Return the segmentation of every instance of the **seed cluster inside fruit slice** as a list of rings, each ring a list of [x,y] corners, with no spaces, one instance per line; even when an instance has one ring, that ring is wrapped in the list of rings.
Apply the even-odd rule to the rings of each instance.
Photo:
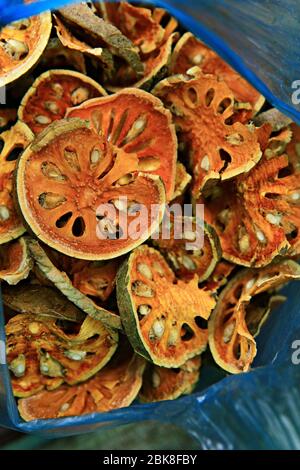
[[[175,76],[164,80],[155,87],[153,93],[163,100],[164,104],[172,111],[176,125],[180,131],[180,139],[186,144],[194,176],[193,192],[195,196],[214,180],[226,180],[249,170],[256,165],[262,155],[256,134],[240,122],[231,123],[234,113],[234,95],[225,82],[220,81],[212,75],[203,75],[200,69],[196,68],[189,71],[189,76]]]
[[[43,391],[32,397],[23,399],[19,401],[19,410],[20,414],[25,421],[30,421],[36,419],[48,419],[72,416],[78,416],[90,413],[103,412],[118,408],[129,406],[137,396],[142,384],[142,377],[145,366],[145,361],[140,357],[130,352],[124,352],[121,348],[108,366],[103,369],[86,383],[69,387],[67,386],[61,386],[58,390],[50,391]]]
[[[21,314],[13,317],[6,326],[7,342],[7,354],[8,366],[12,373],[12,385],[15,396],[22,397],[30,396],[45,388],[50,389],[56,388],[65,382],[71,385],[86,380],[106,365],[116,350],[118,341],[118,335],[107,331],[101,323],[89,317],[78,327],[73,323],[59,326],[58,321],[30,314]]]
[[[22,280],[27,278],[31,270],[33,264],[30,256],[28,250],[26,243],[23,238],[19,239],[8,244],[2,245],[0,247],[0,279],[5,281],[11,285],[16,285]]]
[[[225,370],[232,373],[236,373],[248,371],[253,361],[257,351],[254,338],[248,329],[247,320],[247,311],[251,298],[269,290],[277,287],[292,279],[300,279],[300,272],[299,265],[293,261],[287,260],[272,264],[261,270],[256,270],[246,269],[237,274],[227,285],[222,292],[218,300],[217,305],[208,323],[209,333],[209,345],[215,361]]]
[[[21,103],[18,113],[19,119],[27,124],[34,133],[38,134],[53,122],[64,118],[68,108],[79,105],[90,99],[106,95],[106,93],[102,86],[90,78],[78,72],[67,70],[49,70],[38,77],[24,97]]]
[[[15,22],[1,28],[0,37],[0,73],[1,85],[3,86],[13,82],[30,70],[38,61],[47,45],[52,28],[51,13],[48,12],[41,15]]]
[[[132,345],[136,351],[157,365],[168,367],[179,367],[187,360],[199,354],[205,350],[207,345],[207,331],[205,323],[215,305],[215,301],[209,292],[199,289],[197,277],[187,283],[177,279],[165,260],[159,252],[147,246],[143,246],[136,249],[122,267],[119,273],[117,283],[117,296],[120,313],[125,330]]]

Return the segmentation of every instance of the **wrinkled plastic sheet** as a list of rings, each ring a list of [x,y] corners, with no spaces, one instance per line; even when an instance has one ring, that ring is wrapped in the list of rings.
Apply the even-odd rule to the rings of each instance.
[[[21,420],[11,389],[9,373],[5,360],[5,341],[3,309],[0,313],[0,425],[23,432],[49,438],[58,438],[146,420],[177,424],[199,441],[199,448],[208,449],[300,449],[300,366],[292,362],[293,353],[296,360],[295,341],[300,341],[300,293],[298,284],[292,282],[284,291],[289,300],[271,315],[258,338],[258,354],[251,372],[235,376],[226,376],[211,365],[206,365],[202,370],[199,386],[194,394],[172,401],[146,405],[135,404],[131,407],[106,413],[54,420],[42,420],[26,423]],[[203,0],[184,4],[184,13],[175,12],[187,27],[197,33],[212,46],[267,96],[270,101],[296,119],[299,115],[299,109],[291,104],[289,96],[291,80],[300,78],[300,62],[295,60],[300,41],[293,18],[299,18],[300,6],[298,1],[256,1],[240,2],[229,0],[210,2]],[[170,0],[173,10],[184,3]],[[227,40],[232,50],[220,41],[220,37]],[[167,5],[167,1],[155,3]],[[2,7],[1,16],[6,11]],[[51,7],[51,0],[46,4]],[[210,32],[215,31],[219,37]],[[235,53],[240,54],[242,61]]]

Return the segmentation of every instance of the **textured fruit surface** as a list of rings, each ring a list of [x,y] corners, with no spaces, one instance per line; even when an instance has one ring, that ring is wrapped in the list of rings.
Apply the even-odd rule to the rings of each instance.
[[[29,71],[38,61],[47,45],[52,28],[51,13],[47,12],[42,15],[18,21],[1,28],[0,37],[0,73],[1,85],[3,86],[13,82]]]
[[[33,262],[30,256],[27,245],[24,239],[22,238],[4,245],[0,245],[0,279],[6,282],[11,285],[16,285],[21,281],[27,278],[32,268]]]
[[[188,282],[177,280],[173,272],[159,252],[145,245],[136,249],[120,269],[117,281],[117,296],[120,313],[125,330],[132,345],[138,353],[157,365],[168,367],[178,367],[191,358],[206,350],[208,334],[204,320],[208,319],[215,305],[215,301],[209,292],[199,289],[197,277]]]
[[[191,393],[199,379],[201,362],[201,357],[197,357],[189,360],[179,368],[175,369],[170,369],[152,365],[148,366],[145,372],[143,380],[143,385],[139,396],[142,402],[153,402],[167,400],[173,400],[182,395]]]
[[[225,370],[231,373],[245,372],[249,370],[257,352],[255,340],[248,328],[247,321],[247,310],[252,298],[269,290],[277,288],[290,280],[300,280],[300,269],[298,264],[290,260],[285,260],[274,263],[260,270],[246,269],[237,274],[226,286],[221,293],[216,306],[208,322],[209,340],[210,349],[216,363]],[[262,321],[262,317],[258,324]]]
[[[164,212],[165,192],[163,184],[158,176],[140,173],[138,157],[135,153],[126,154],[123,148],[118,148],[89,128],[86,122],[76,119],[58,121],[49,126],[22,155],[19,161],[16,176],[18,203],[27,224],[39,239],[60,252],[76,258],[92,260],[111,259],[126,253],[146,240],[156,228],[160,221]],[[141,219],[137,210],[131,211],[131,206],[140,204],[147,208],[147,212],[141,223],[141,230],[135,239],[129,236],[130,225]],[[127,197],[128,218],[121,223],[122,211],[117,209],[114,202]],[[151,214],[152,205],[157,207],[155,217]],[[129,178],[123,181],[127,174],[131,174]]]
[[[154,88],[153,93],[161,99],[167,107],[172,111],[174,119],[180,133],[179,139],[186,144],[191,166],[193,170],[193,191],[194,197],[213,181],[230,179],[253,168],[261,158],[262,154],[256,133],[240,122],[230,122],[235,112],[234,105],[235,101],[233,93],[225,82],[219,81],[214,75],[204,75],[197,67],[190,70],[188,75],[179,75],[165,79]]]
[[[20,314],[11,318],[6,326],[7,344],[7,354],[8,366],[12,373],[12,385],[15,396],[20,397],[30,396],[45,388],[50,389],[56,388],[64,382],[72,385],[86,380],[95,374],[107,364],[117,348],[118,338],[117,333],[108,332],[100,322],[89,317],[85,319],[80,327],[73,323],[66,322],[60,325],[59,320],[55,320],[30,314]]]
[[[17,159],[24,149],[32,142],[34,137],[30,129],[24,123],[18,122],[12,128],[0,134],[0,244],[6,243],[17,238],[25,232],[24,226],[16,209],[13,194],[13,175],[16,168]]]
[[[124,159],[137,158],[138,170],[143,172],[157,175],[161,177],[165,185],[168,199],[172,197],[174,190],[174,181],[176,168],[177,148],[177,140],[170,113],[163,106],[161,102],[150,94],[140,90],[127,89],[108,97],[92,100],[68,112],[67,116],[84,120],[88,120],[93,128],[105,141],[109,141],[113,151],[120,153]],[[128,168],[128,174],[132,169]]]
[[[68,108],[79,105],[90,99],[106,95],[106,93],[102,86],[90,78],[78,72],[67,70],[49,70],[38,77],[24,97],[21,103],[18,113],[19,119],[27,124],[34,133],[38,134],[53,122],[64,118]]]
[[[36,419],[48,419],[72,416],[78,416],[90,413],[109,411],[115,409],[129,406],[134,400],[138,394],[142,384],[142,377],[145,366],[145,361],[140,357],[130,352],[125,352],[121,349],[107,366],[103,369],[94,377],[83,384],[69,387],[64,385],[53,391],[44,391],[39,393],[32,397],[23,399],[19,401],[19,411],[22,418],[26,421],[30,421]]]

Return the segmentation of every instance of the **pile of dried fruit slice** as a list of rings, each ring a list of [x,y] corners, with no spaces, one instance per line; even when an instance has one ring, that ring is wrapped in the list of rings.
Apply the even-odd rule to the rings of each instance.
[[[3,27],[0,34],[0,81],[9,86],[7,104],[0,108],[0,278],[6,325],[8,366],[21,417],[26,421],[76,416],[129,406],[137,397],[142,403],[173,399],[192,392],[200,377],[205,376],[207,361],[213,361],[229,374],[250,371],[257,352],[256,338],[274,308],[286,299],[277,290],[289,280],[300,280],[300,269],[296,261],[300,255],[300,128],[268,104],[258,91],[202,42],[187,31],[164,9],[124,2],[84,2]]]

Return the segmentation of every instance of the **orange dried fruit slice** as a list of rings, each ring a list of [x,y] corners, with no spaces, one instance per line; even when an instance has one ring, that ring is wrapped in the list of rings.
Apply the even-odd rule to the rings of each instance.
[[[217,263],[217,264],[213,272],[207,280],[205,284],[205,288],[210,291],[212,292],[216,292],[222,287],[227,284],[228,280],[228,278],[232,273],[235,268],[235,265],[226,261],[222,259]]]
[[[38,134],[53,122],[64,118],[68,108],[81,104],[90,99],[107,95],[102,86],[90,78],[78,72],[69,70],[49,70],[38,77],[31,87],[25,95],[18,110],[18,116],[21,121],[27,124],[34,133]]]
[[[73,284],[79,291],[88,296],[99,299],[104,302],[109,298],[115,288],[117,271],[119,267],[119,262],[113,261],[105,264],[105,265],[94,262],[88,263],[86,267],[79,272],[75,273],[73,277]]]
[[[12,128],[0,134],[0,244],[6,243],[21,236],[26,231],[16,209],[13,196],[13,175],[15,171],[17,160],[20,154],[33,140],[34,136],[29,128],[21,122],[17,122]]]
[[[79,119],[68,119],[55,122],[43,131],[21,156],[16,173],[16,186],[19,206],[27,224],[40,240],[60,252],[76,258],[90,260],[101,260],[115,258],[129,251],[143,242],[155,231],[162,218],[165,208],[165,191],[161,179],[156,175],[140,173],[137,153],[126,153],[123,147],[114,146],[114,138],[110,141],[89,128],[87,123]],[[115,204],[127,197],[125,218]],[[141,227],[131,236],[133,225],[138,223]],[[133,208],[143,208],[142,216]]]
[[[200,283],[205,281],[212,273],[221,257],[221,250],[219,241],[215,230],[207,224],[197,222],[196,218],[175,216],[170,218],[172,226],[170,230],[166,231],[166,227],[162,224],[159,240],[153,242],[169,262],[177,277],[181,279],[190,279],[197,275]]]
[[[272,264],[260,270],[248,269],[243,270],[236,275],[227,285],[221,293],[215,309],[208,322],[209,338],[209,346],[216,363],[225,370],[231,373],[245,372],[249,370],[256,354],[257,353],[255,339],[249,331],[247,324],[247,309],[252,298],[267,291],[278,287],[291,280],[300,280],[300,268],[298,264],[290,260],[284,260]]]
[[[80,326],[69,322],[59,325],[57,320],[50,319],[32,314],[19,314],[10,319],[6,326],[7,344],[7,358],[8,366],[12,373],[12,384],[14,395],[18,397],[25,397],[30,396],[45,388],[50,389],[56,388],[64,382],[72,385],[86,380],[94,375],[107,364],[116,350],[118,342],[118,334],[110,332],[98,321],[88,317],[84,321]]]
[[[233,69],[219,56],[211,49],[198,39],[191,33],[185,33],[176,45],[173,54],[170,70],[172,74],[185,74],[191,68],[197,66],[201,69],[204,74],[211,74],[224,81],[233,93],[237,101],[246,105],[249,103],[251,107],[250,117],[256,114],[262,107],[266,99],[237,72]]]
[[[17,110],[14,108],[0,108],[0,130],[4,130],[7,126],[17,120]]]
[[[137,396],[142,384],[142,378],[145,366],[145,361],[140,357],[131,353],[125,353],[121,350],[116,355],[109,364],[91,379],[82,384],[70,387],[65,385],[54,391],[43,391],[32,397],[19,400],[18,406],[21,417],[26,421],[38,419],[49,419],[66,417],[71,416],[79,416],[91,413],[107,412],[111,410],[129,406]]]
[[[179,368],[173,369],[165,368],[153,365],[148,366],[145,372],[143,380],[143,385],[139,397],[141,401],[145,403],[176,399],[182,395],[191,394],[199,379],[201,362],[200,356],[189,360]]]
[[[202,74],[199,68],[191,69],[188,76],[180,75],[168,78],[159,83],[153,90],[154,95],[160,98],[168,108],[172,111],[175,123],[178,128],[181,140],[187,144],[191,166],[193,170],[194,180],[192,189],[195,197],[213,182],[220,180],[226,180],[248,171],[258,163],[262,155],[256,132],[246,126],[240,122],[230,123],[230,120],[234,114],[234,95],[225,82],[219,81],[215,76]]]
[[[33,263],[28,250],[27,245],[24,239],[21,238],[17,240],[4,245],[0,245],[0,279],[6,282],[11,285],[15,285],[28,277],[33,265]]]
[[[177,150],[177,139],[170,112],[163,107],[162,102],[145,91],[132,89],[124,89],[118,93],[107,97],[91,100],[76,108],[69,110],[66,117],[78,118],[88,121],[93,128],[104,140],[109,142],[115,152],[122,153],[124,160],[131,158],[137,158],[139,171],[160,176],[165,184],[168,201],[172,197],[174,190],[174,184],[176,168]],[[129,167],[127,173],[131,173]]]
[[[2,86],[10,84],[31,70],[37,63],[41,57],[46,47],[51,33],[52,27],[51,12],[46,12],[41,15],[26,19],[14,22],[1,28],[0,37],[0,78]]]
[[[209,292],[199,289],[197,277],[187,283],[177,279],[161,254],[157,251],[146,246],[142,246],[133,251],[120,269],[117,280],[117,297],[119,309],[125,331],[135,351],[157,365],[169,368],[179,367],[189,359],[198,355],[206,349],[208,334],[205,323],[215,305],[215,301]]]

